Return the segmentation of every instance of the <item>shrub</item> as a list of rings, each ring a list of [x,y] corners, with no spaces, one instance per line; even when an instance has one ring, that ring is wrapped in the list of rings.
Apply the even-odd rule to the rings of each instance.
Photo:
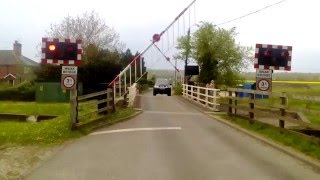
[[[148,85],[149,87],[153,87],[155,83],[153,80],[148,80]]]
[[[177,84],[179,85],[174,86],[174,94],[177,95],[182,95],[183,93],[183,86],[181,84]]]
[[[34,101],[35,99],[35,88],[33,83],[29,82],[24,82],[20,84],[19,85],[6,88],[0,90],[0,100],[19,101]]]

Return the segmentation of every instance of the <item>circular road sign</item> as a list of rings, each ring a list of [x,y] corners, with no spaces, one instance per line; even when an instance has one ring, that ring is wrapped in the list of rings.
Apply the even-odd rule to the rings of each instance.
[[[63,84],[66,88],[70,88],[74,86],[75,84],[75,79],[71,76],[66,76],[63,80]]]
[[[258,82],[258,90],[263,91],[268,91],[270,87],[270,82],[268,80],[264,79],[260,79]]]
[[[162,37],[158,34],[154,34],[153,37],[153,42],[159,42],[161,38]]]

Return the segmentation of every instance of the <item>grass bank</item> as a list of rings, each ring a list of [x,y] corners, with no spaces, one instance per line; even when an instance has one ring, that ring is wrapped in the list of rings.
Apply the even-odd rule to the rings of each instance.
[[[57,144],[62,143],[68,140],[80,137],[89,131],[71,131],[69,121],[69,103],[42,103],[14,102],[2,101],[0,104],[0,113],[14,113],[36,115],[41,114],[54,115],[58,115],[58,117],[52,120],[48,120],[36,123],[32,123],[9,121],[2,119],[0,121],[0,145],[8,143],[23,144]],[[129,109],[117,109],[116,113],[108,115],[106,118],[106,121],[115,122],[119,119],[121,119],[135,113],[135,110],[127,108]]]
[[[227,115],[220,115],[221,118],[228,120],[228,121],[238,125],[243,128],[258,134],[284,145],[291,147],[303,153],[319,160],[320,160],[320,140],[318,140],[312,139],[294,132],[286,131],[282,131],[278,128],[277,128],[255,121],[252,125],[249,121],[249,120],[237,117],[231,117]]]

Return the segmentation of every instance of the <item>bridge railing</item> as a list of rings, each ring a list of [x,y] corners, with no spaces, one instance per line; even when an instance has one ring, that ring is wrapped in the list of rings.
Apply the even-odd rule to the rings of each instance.
[[[114,93],[115,91],[114,96],[115,101],[116,101],[121,98],[128,94],[129,92],[128,88],[135,84],[136,83],[148,73],[144,71],[143,62],[143,58],[141,58],[141,55],[137,55],[130,63],[127,67],[125,67],[109,85],[110,89],[112,86]]]
[[[218,92],[220,91],[219,89],[215,89],[197,86],[187,85],[188,84],[183,84],[183,96],[191,100],[196,102],[201,105],[214,111],[219,111],[217,107],[220,105],[217,100],[218,98],[219,100]]]
[[[249,118],[252,123],[255,119],[261,121],[261,117],[265,123],[274,124],[271,122],[278,119],[278,126],[281,128],[285,128],[285,123],[288,123],[301,126],[301,127],[319,130],[320,129],[320,125],[312,124],[303,114],[303,112],[310,114],[313,113],[320,113],[317,109],[320,101],[320,97],[315,97],[299,95],[294,95],[285,93],[273,92],[266,92],[254,90],[240,89],[232,88],[228,88],[227,91],[228,93],[226,97],[227,102],[220,102],[223,104],[227,104],[228,110],[227,110],[229,115],[237,115],[244,116]],[[313,109],[309,106],[314,106],[314,109]],[[289,104],[289,97],[291,102]]]

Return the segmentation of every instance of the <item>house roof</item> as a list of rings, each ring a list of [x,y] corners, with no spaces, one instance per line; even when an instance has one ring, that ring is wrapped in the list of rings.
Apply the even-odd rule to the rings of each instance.
[[[36,62],[24,56],[20,56],[19,58],[23,63],[24,64],[32,66],[36,66],[40,65]]]
[[[15,57],[13,53],[15,53],[11,50],[0,50],[0,65],[14,65],[18,64],[18,59]]]
[[[10,76],[14,78],[15,79],[17,78],[12,74],[10,73],[8,74],[4,77],[2,78],[4,79],[8,78]]]
[[[36,62],[24,56],[19,56],[15,55],[14,51],[12,50],[0,50],[0,65],[13,65],[22,64],[30,66],[37,66],[40,65]]]

